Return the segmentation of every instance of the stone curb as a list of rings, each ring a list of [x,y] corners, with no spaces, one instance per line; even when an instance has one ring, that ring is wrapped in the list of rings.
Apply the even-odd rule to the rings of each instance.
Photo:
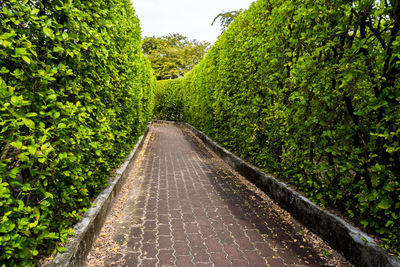
[[[349,224],[337,216],[325,210],[313,203],[308,199],[275,178],[252,166],[216,143],[203,133],[189,124],[183,122],[153,121],[160,123],[171,123],[185,126],[190,130],[198,137],[211,149],[236,171],[242,175],[266,193],[283,208],[289,212],[299,221],[308,228],[320,236],[339,252],[343,254],[349,261],[356,266],[381,267],[387,267],[391,266],[396,267],[400,266],[400,257],[391,256],[376,243],[370,236]]]
[[[87,256],[91,249],[98,235],[113,204],[116,197],[120,191],[129,173],[133,167],[135,160],[139,153],[143,145],[143,142],[148,134],[150,122],[143,135],[140,137],[133,150],[127,157],[123,164],[117,169],[115,173],[110,179],[109,184],[98,196],[93,202],[95,205],[90,208],[82,217],[81,221],[74,226],[75,235],[71,238],[66,246],[66,251],[64,252],[57,253],[53,259],[44,265],[47,267],[58,267],[83,266]]]

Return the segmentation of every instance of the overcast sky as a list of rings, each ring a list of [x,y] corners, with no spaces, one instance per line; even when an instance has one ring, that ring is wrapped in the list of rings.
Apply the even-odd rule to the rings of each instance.
[[[143,37],[152,36],[158,37],[167,35],[170,33],[179,33],[192,39],[196,39],[199,41],[207,41],[211,43],[215,42],[220,33],[220,24],[218,20],[212,27],[211,24],[213,20],[220,12],[229,11],[243,9],[247,9],[254,0],[131,0],[134,8],[140,20]]]

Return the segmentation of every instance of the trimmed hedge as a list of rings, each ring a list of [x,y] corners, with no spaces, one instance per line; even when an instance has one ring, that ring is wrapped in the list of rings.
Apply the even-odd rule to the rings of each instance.
[[[192,124],[235,153],[255,165],[276,175],[302,192],[309,198],[323,207],[330,207],[345,213],[369,232],[381,238],[384,248],[400,253],[400,45],[400,1],[349,1],[259,0],[236,19],[210,50],[201,63],[180,80],[181,88],[177,90],[175,81],[167,82],[181,95],[184,105],[183,112],[184,120]]]
[[[142,53],[139,22],[129,0],[56,1],[52,0],[26,1],[0,1],[0,181],[0,243],[1,251],[0,266],[22,266],[36,264],[39,257],[61,249],[60,244],[67,241],[72,232],[72,228],[98,192],[106,186],[109,175],[124,159],[133,146],[151,118],[154,100],[153,93],[155,82],[149,62]]]
[[[180,79],[174,79],[172,80],[160,80],[156,82],[155,97],[154,118],[159,120],[180,121],[182,120],[182,116],[183,106],[182,97],[179,91],[181,87]]]

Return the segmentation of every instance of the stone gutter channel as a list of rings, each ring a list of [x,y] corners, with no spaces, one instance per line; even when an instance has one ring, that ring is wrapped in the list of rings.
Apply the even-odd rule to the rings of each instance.
[[[321,208],[282,182],[249,164],[219,145],[204,134],[187,123],[179,122],[161,121],[157,120],[150,122],[144,134],[139,140],[135,148],[116,172],[115,176],[110,179],[110,184],[94,201],[95,205],[84,214],[81,221],[74,227],[75,235],[66,246],[67,251],[59,253],[45,267],[82,266],[92,246],[98,235],[108,213],[128,174],[134,165],[135,160],[141,149],[150,127],[153,122],[162,123],[173,123],[186,127],[198,137],[213,151],[235,170],[270,196],[274,201],[293,215],[297,220],[326,241],[335,249],[346,257],[350,262],[356,266],[381,267],[400,267],[400,258],[390,255],[377,244],[370,236],[349,224],[337,216]]]

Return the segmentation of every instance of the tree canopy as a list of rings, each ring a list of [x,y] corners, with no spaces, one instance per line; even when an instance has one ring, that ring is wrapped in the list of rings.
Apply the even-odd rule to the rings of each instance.
[[[235,10],[227,12],[222,12],[217,15],[214,19],[211,25],[213,26],[215,22],[219,19],[220,20],[221,32],[223,33],[233,21],[236,17],[242,13],[243,13],[243,9],[239,9],[241,10]]]
[[[180,34],[169,34],[171,35],[160,37],[148,37],[144,38],[142,46],[143,53],[149,58],[154,71],[154,75],[157,80],[171,79],[181,77],[199,63],[207,51],[210,45],[208,42],[203,42],[195,40],[191,40],[187,37]]]

